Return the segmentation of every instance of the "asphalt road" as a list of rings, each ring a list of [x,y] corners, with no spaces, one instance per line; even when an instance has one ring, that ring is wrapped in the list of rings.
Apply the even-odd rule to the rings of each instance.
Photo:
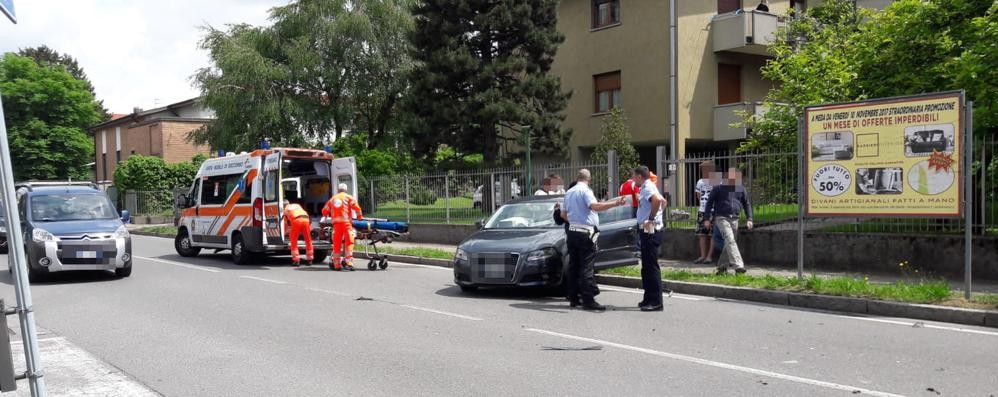
[[[175,256],[170,239],[134,236],[135,269],[132,278],[117,280],[109,274],[80,273],[63,275],[33,286],[37,322],[42,328],[65,339],[165,396],[471,395],[794,395],[923,395],[998,396],[998,330],[884,318],[856,317],[692,296],[673,296],[662,313],[640,313],[634,306],[641,296],[634,291],[605,287],[598,299],[612,309],[601,314],[569,309],[565,301],[532,291],[505,290],[466,295],[453,285],[450,270],[394,263],[387,271],[332,272],[320,266],[295,270],[286,258],[273,258],[261,266],[234,266],[223,253],[190,259]],[[9,275],[1,273],[5,299],[14,299]]]

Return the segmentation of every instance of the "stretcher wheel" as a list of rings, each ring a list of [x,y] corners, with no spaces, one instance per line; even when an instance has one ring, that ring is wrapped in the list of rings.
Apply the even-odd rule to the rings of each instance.
[[[373,271],[377,269],[377,262],[373,259],[371,259],[368,264],[368,266],[367,266],[369,270]]]
[[[388,261],[387,258],[382,258],[379,263],[379,265],[380,269],[384,270],[387,269],[388,265]]]

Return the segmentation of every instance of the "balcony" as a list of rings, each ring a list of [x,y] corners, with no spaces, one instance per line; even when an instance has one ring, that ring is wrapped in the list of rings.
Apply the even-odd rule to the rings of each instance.
[[[778,15],[760,11],[751,10],[723,14],[715,16],[711,23],[713,49],[716,53],[724,51],[766,56],[768,55],[767,46],[775,40],[775,35],[780,27],[784,26],[784,23]]]
[[[746,138],[749,128],[744,126],[740,127],[733,127],[732,124],[742,123],[744,120],[743,113],[753,114],[757,117],[762,117],[767,111],[767,107],[763,106],[761,102],[742,102],[715,106],[713,109],[713,141],[720,141],[741,140]]]

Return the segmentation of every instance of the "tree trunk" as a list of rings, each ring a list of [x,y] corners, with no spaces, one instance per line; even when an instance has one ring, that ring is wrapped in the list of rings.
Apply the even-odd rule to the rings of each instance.
[[[493,166],[497,163],[498,146],[497,131],[495,123],[491,120],[485,122],[482,126],[484,139],[483,146],[483,156],[485,164],[489,166]]]

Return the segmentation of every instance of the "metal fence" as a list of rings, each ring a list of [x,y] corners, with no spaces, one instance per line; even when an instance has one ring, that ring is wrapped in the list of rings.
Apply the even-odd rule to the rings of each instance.
[[[601,197],[606,197],[612,191],[608,187],[610,183],[606,164],[567,164],[539,166],[529,170],[525,167],[496,168],[470,171],[453,171],[429,174],[410,174],[367,178],[361,177],[358,189],[361,205],[369,216],[418,223],[469,224],[487,217],[504,203],[517,198],[534,194],[546,176],[557,174],[567,186],[581,168],[589,169],[593,176],[593,189]],[[531,183],[527,184],[529,172]]]
[[[694,187],[697,181],[703,177],[699,172],[699,163],[710,160],[715,164],[717,171],[725,172],[730,167],[738,168],[742,174],[742,182],[752,202],[756,226],[775,229],[796,227],[799,202],[797,189],[798,153],[751,153],[747,154],[701,153],[674,160],[663,160],[662,169],[669,170],[662,183],[663,191],[670,192],[670,184],[675,184],[676,199],[671,201],[670,228],[694,229],[698,207]],[[809,231],[856,233],[930,234],[961,234],[965,228],[962,219],[876,217],[872,218],[832,218],[807,220],[806,227]],[[998,235],[998,155],[998,138],[991,137],[976,143],[974,153],[974,196],[973,233],[977,235]]]
[[[119,191],[116,187],[111,187],[106,190],[108,196],[119,210],[127,210],[132,217],[143,217],[164,218],[173,219],[176,213],[175,202],[176,197],[182,193],[186,193],[187,189],[164,190],[152,191]]]

